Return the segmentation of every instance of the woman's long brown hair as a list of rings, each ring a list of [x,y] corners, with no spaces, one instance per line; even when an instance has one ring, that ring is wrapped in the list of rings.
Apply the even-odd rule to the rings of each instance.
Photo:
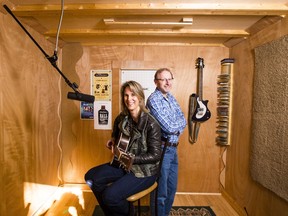
[[[125,114],[129,114],[129,110],[127,108],[125,104],[124,97],[124,92],[127,87],[129,87],[132,92],[136,95],[139,100],[139,104],[141,111],[145,112],[149,112],[145,106],[145,96],[144,91],[142,87],[138,82],[134,81],[130,80],[132,81],[128,81],[123,84],[122,83],[121,92],[121,106],[122,110]]]

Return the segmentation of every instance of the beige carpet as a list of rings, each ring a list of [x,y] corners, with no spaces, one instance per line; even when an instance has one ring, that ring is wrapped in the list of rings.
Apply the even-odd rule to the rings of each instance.
[[[255,49],[255,68],[252,123],[253,127],[252,136],[251,161],[251,174],[253,179],[279,196],[288,201],[288,35],[275,41],[270,42]]]

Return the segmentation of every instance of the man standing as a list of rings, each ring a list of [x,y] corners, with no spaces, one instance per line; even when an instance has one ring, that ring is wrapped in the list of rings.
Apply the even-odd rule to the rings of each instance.
[[[177,189],[178,171],[178,161],[177,148],[179,141],[179,136],[183,131],[186,126],[186,120],[182,111],[178,103],[175,98],[170,92],[171,88],[172,88],[173,76],[172,72],[167,68],[162,68],[157,70],[154,76],[154,82],[156,86],[155,90],[148,98],[147,102],[147,106],[152,114],[160,124],[162,133],[162,147],[166,146],[166,150],[163,161],[161,170],[161,174],[158,187],[157,212],[157,216],[168,216],[171,209],[174,201],[175,194]]]

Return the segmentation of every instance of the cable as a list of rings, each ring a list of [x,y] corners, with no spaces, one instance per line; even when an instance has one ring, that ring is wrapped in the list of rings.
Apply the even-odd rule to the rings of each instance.
[[[55,53],[59,52],[58,51],[59,36],[62,23],[64,11],[64,0],[61,0],[61,13],[59,22],[57,32],[56,38],[56,42]]]
[[[58,109],[57,114],[59,119],[60,125],[59,131],[57,137],[57,145],[59,149],[60,153],[59,161],[57,169],[57,176],[59,181],[59,185],[62,185],[63,183],[63,179],[61,177],[61,168],[63,156],[63,152],[62,148],[60,144],[60,141],[62,129],[62,125],[61,110],[61,104],[62,100],[61,93],[60,94],[60,100],[59,98]],[[61,76],[59,77],[58,86],[59,92],[62,92],[61,91]]]
[[[58,105],[58,110],[57,112],[60,123],[60,126],[59,131],[57,137],[57,145],[59,149],[60,153],[59,161],[57,169],[57,176],[59,181],[59,185],[61,185],[64,183],[62,178],[61,175],[61,168],[63,156],[63,150],[60,144],[60,141],[62,129],[62,125],[61,110],[61,106],[62,98],[60,93],[60,97]],[[64,11],[64,0],[61,0],[61,13],[57,31],[56,40],[56,45],[54,53],[54,55],[57,62],[58,56],[57,58],[58,49],[59,35],[62,23]],[[58,86],[59,92],[61,92],[61,76],[59,77]]]
[[[222,183],[221,178],[222,174],[224,174],[224,180],[225,178],[225,172],[224,172],[226,168],[226,155],[225,156],[225,162],[223,158],[224,156],[224,154],[226,154],[227,148],[228,147],[225,147],[221,155],[221,157],[223,168],[221,169],[219,177],[220,183],[223,188],[225,188],[225,182],[223,185],[223,181]]]

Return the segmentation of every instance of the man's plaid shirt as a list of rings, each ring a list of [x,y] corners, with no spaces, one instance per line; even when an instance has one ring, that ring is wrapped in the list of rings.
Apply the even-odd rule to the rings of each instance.
[[[184,115],[179,105],[174,96],[170,93],[167,94],[167,97],[164,97],[160,90],[156,88],[154,92],[148,97],[147,103],[147,107],[150,111],[150,112],[159,123],[161,127],[162,131],[162,136],[168,140],[166,141],[173,143],[177,143],[179,140],[179,136],[183,131],[186,126],[186,120]]]

